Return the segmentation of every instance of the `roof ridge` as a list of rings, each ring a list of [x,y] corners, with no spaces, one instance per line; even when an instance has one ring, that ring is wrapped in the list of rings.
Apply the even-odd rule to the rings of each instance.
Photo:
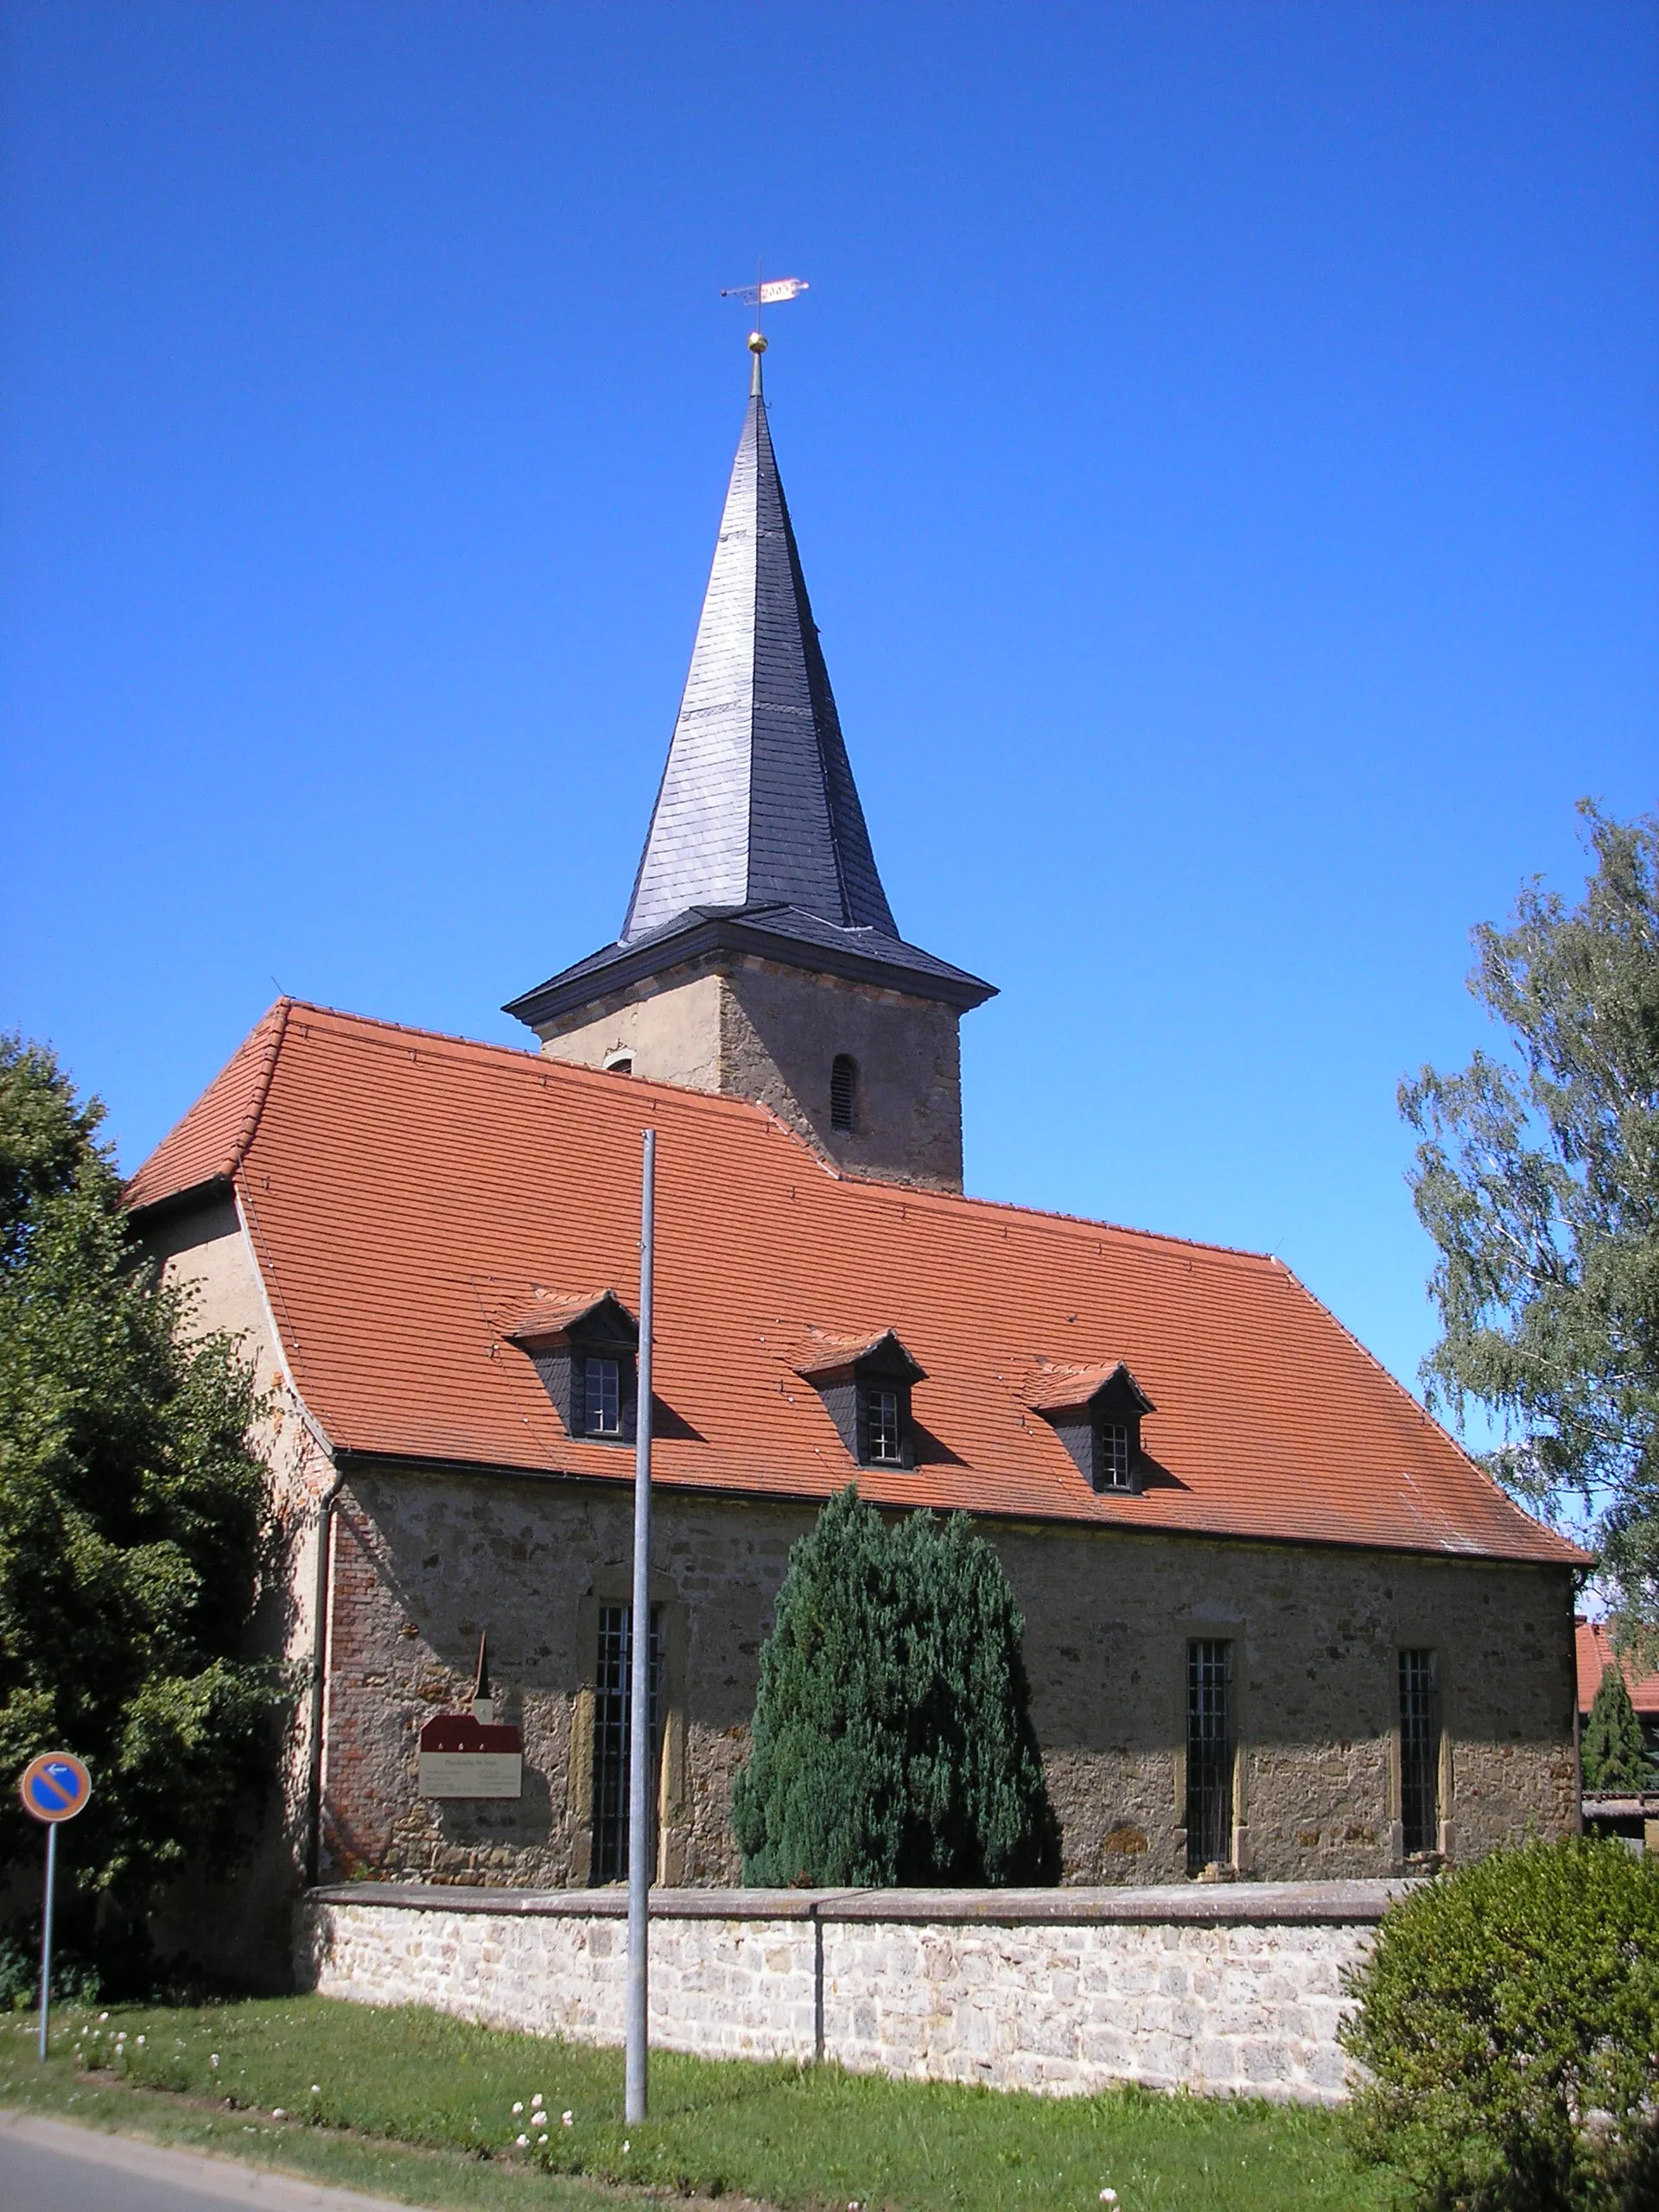
[[[798,1145],[809,1161],[836,1181],[906,1204],[936,1203],[947,1209],[969,1207],[1175,1249],[1293,1273],[1275,1255],[1097,1217],[972,1193],[937,1191],[925,1185],[904,1184],[844,1169],[818,1153],[780,1115],[762,1102],[633,1075],[626,1079],[636,1089],[661,1092],[766,1121]],[[518,1067],[608,1086],[619,1081],[612,1071],[588,1068],[520,1046],[429,1028],[299,999],[279,1001],[289,1017],[315,1015],[369,1031],[425,1039],[473,1052],[499,1055]]]

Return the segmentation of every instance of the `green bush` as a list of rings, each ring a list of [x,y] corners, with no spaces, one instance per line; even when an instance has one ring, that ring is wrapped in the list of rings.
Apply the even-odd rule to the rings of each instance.
[[[959,1514],[942,1524],[930,1513],[912,1514],[891,1527],[850,1487],[827,1504],[811,1532],[795,1545],[761,1663],[750,1759],[737,1784],[733,1823],[751,1885],[970,1885],[1055,1882],[1059,1872],[1059,1832],[1046,1792],[1020,1650],[1022,1625],[997,1555]]]
[[[33,2011],[39,2003],[41,1948],[39,1916],[15,1924],[0,1932],[0,2010]],[[96,2002],[102,1993],[100,1976],[93,1962],[54,1942],[51,1982],[53,2004],[87,2005]]]
[[[1634,2212],[1659,2204],[1659,1869],[1611,1841],[1578,1838],[1499,1853],[1411,1893],[1387,1914],[1369,1961],[1347,1981],[1358,2005],[1341,2039],[1368,2075],[1350,2107],[1349,2126],[1361,2156],[1395,2165],[1433,2212]]]

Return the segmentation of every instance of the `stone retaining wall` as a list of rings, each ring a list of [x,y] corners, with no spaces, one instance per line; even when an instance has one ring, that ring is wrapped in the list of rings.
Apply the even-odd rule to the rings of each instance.
[[[1027,1891],[655,1891],[652,1896],[651,2015],[655,2044],[703,2056],[833,2060],[852,2069],[1058,2094],[1084,2094],[1118,2082],[1332,2103],[1344,2095],[1341,1971],[1361,1958],[1400,1883],[1357,1882]],[[362,1884],[313,1891],[302,1903],[298,1934],[299,1979],[326,1995],[377,2005],[423,2004],[484,2024],[611,2044],[624,2039],[626,1897],[619,1891],[559,1892]]]

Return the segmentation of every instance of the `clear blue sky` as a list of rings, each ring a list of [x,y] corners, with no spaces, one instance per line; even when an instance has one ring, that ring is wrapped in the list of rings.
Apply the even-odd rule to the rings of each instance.
[[[1578,797],[1632,814],[1659,797],[1659,11],[1634,4],[1490,4],[695,5],[12,0],[3,14],[3,719],[0,1022],[54,1041],[136,1166],[279,989],[398,1020],[528,1044],[499,1002],[615,935],[672,723],[745,393],[744,315],[716,296],[766,262],[813,288],[774,319],[772,427],[880,863],[906,933],[1003,988],[963,1028],[970,1189],[1279,1253],[1404,1377],[1433,1337],[1394,1091],[1402,1072],[1476,1043],[1466,933],[1534,873],[1576,887]]]

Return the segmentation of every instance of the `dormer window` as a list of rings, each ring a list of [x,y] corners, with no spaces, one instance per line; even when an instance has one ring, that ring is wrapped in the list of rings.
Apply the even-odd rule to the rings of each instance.
[[[620,1433],[620,1362],[616,1357],[588,1355],[583,1361],[583,1390],[586,1433],[613,1439]]]
[[[914,1431],[911,1408],[912,1388],[926,1376],[891,1330],[872,1339],[839,1339],[817,1336],[817,1358],[797,1370],[817,1389],[850,1457],[861,1466],[906,1469],[915,1465]]]
[[[1102,1492],[1136,1492],[1141,1488],[1143,1471],[1141,1430],[1142,1418],[1156,1410],[1126,1365],[1118,1361],[1088,1369],[1046,1367],[1027,1395],[1027,1402],[1053,1427],[1058,1440],[1093,1490]]]
[[[866,1459],[872,1465],[903,1465],[899,1394],[896,1389],[866,1384],[864,1391]]]
[[[832,1061],[830,1077],[830,1124],[834,1132],[854,1133],[856,1124],[857,1068],[855,1059],[848,1054],[839,1054]]]
[[[1096,1487],[1103,1489],[1130,1490],[1134,1488],[1133,1471],[1135,1455],[1135,1433],[1128,1421],[1102,1420],[1097,1427]]]
[[[637,1324],[627,1308],[609,1292],[576,1296],[542,1294],[541,1302],[506,1338],[531,1359],[570,1439],[610,1445],[632,1443],[635,1435]]]
[[[610,1055],[603,1062],[604,1071],[621,1075],[632,1075],[633,1071],[633,1054],[630,1052],[619,1052]]]

